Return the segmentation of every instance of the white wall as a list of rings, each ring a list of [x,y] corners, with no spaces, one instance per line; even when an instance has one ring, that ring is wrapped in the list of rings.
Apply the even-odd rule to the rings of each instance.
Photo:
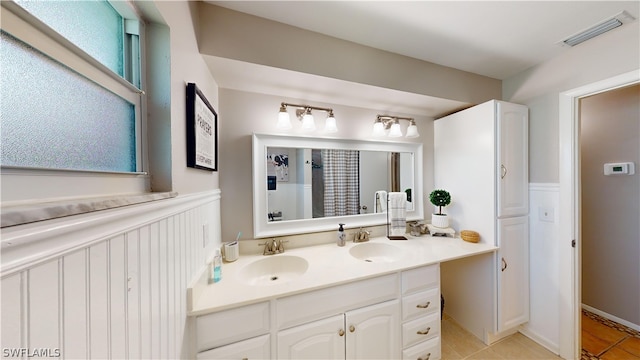
[[[171,100],[163,106],[170,107],[171,121],[163,126],[170,126],[171,136],[171,152],[172,190],[181,193],[186,193],[204,191],[219,188],[219,173],[194,169],[186,167],[186,84],[192,82],[196,84],[214,108],[219,113],[218,86],[199,52],[196,37],[197,15],[197,6],[196,2],[171,1],[159,1],[154,3],[170,30],[170,73],[159,74],[165,76],[170,76]]]
[[[208,256],[220,243],[219,190],[61,219],[4,229],[2,239],[14,245],[3,247],[1,316],[2,349],[35,349],[44,348],[59,352],[63,359],[163,359],[192,358],[188,316],[187,287],[203,270]]]
[[[530,183],[547,183],[558,184],[560,171],[559,166],[560,149],[559,136],[559,101],[560,93],[631,71],[637,70],[640,63],[640,26],[638,20],[574,47],[566,49],[563,54],[503,81],[503,100],[528,105],[530,110],[529,133]],[[534,275],[530,287],[531,317],[525,331],[554,351],[568,343],[569,335],[554,331],[559,325],[557,319],[563,315],[559,312],[571,299],[564,297],[570,290],[559,288],[555,281],[567,278],[568,274],[562,272],[560,265],[570,263],[570,259],[561,258],[560,254],[570,254],[562,248],[568,244],[560,236],[559,223],[547,224],[531,221],[531,240],[530,273]],[[531,206],[539,203],[555,212],[556,219],[560,216],[557,197],[563,194],[539,194],[531,191]],[[531,214],[536,215],[539,209],[531,207]]]
[[[559,126],[559,93],[638,69],[640,62],[640,21],[635,21],[567,50],[563,54],[503,81],[503,100],[526,105],[530,108],[530,142],[530,182],[539,183],[554,183],[559,181]]]

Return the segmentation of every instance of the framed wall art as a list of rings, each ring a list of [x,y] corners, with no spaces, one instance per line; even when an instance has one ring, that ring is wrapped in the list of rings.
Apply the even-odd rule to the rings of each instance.
[[[197,87],[195,83],[187,83],[186,100],[187,104],[186,108],[187,164],[188,167],[211,171],[217,171],[218,149],[217,114],[209,102],[203,94]]]

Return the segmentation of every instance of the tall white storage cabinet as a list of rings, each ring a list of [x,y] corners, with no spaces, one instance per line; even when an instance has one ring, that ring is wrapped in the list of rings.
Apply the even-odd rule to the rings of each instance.
[[[457,231],[468,229],[480,232],[481,242],[494,244],[500,248],[493,258],[470,265],[464,262],[449,264],[442,272],[442,292],[446,298],[447,313],[488,343],[492,335],[510,329],[529,320],[528,205],[528,110],[525,106],[493,100],[434,121],[434,180],[435,188],[448,190],[451,194],[452,203],[445,208],[453,228]]]

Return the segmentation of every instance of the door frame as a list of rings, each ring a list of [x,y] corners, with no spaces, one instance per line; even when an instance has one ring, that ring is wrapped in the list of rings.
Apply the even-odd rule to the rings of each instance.
[[[580,194],[580,170],[579,135],[580,115],[579,100],[582,98],[640,82],[640,69],[633,71],[563,92],[559,96],[559,176],[560,192],[559,215],[559,280],[560,302],[559,307],[560,345],[560,356],[566,359],[572,359],[579,358],[581,351],[581,256],[582,252],[580,230],[581,209]],[[574,249],[571,245],[573,240],[577,241]]]

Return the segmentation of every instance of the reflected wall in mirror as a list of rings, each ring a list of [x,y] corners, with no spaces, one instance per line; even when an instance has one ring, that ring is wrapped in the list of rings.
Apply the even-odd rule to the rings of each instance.
[[[421,199],[422,189],[422,145],[418,143],[403,143],[347,140],[268,135],[254,135],[254,236],[259,237],[289,234],[330,229],[339,222],[348,222],[347,227],[385,224],[386,219],[386,193],[393,191],[403,191],[407,193],[407,218],[422,218],[422,203],[413,199]]]

